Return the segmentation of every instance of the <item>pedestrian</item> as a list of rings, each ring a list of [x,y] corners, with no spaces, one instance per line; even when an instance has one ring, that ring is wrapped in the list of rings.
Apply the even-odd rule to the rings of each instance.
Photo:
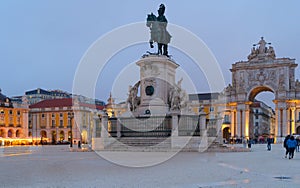
[[[78,149],[81,149],[81,141],[78,141]]]
[[[299,152],[300,141],[300,137],[299,135],[296,139],[297,143],[296,152]]]
[[[286,142],[289,152],[289,159],[292,159],[294,156],[294,152],[297,145],[297,141],[295,140],[294,136],[291,136],[290,139],[287,140],[287,144]]]
[[[248,139],[244,138],[242,139],[243,147],[246,148],[247,140]]]
[[[251,137],[248,141],[248,148],[251,148],[252,141]]]
[[[270,151],[271,151],[271,146],[272,140],[269,136],[267,139],[267,150]]]
[[[290,137],[290,135],[287,135],[284,140],[283,145],[283,146],[286,150],[285,155],[285,157],[286,159],[289,152],[287,145],[287,141]]]

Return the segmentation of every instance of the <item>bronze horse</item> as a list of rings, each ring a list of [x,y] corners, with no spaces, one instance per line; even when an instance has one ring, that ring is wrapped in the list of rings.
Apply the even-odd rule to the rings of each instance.
[[[163,16],[164,11],[165,10],[161,11],[163,13],[160,13],[161,7],[159,11],[159,15],[157,18],[153,13],[149,14],[148,13],[147,19],[146,26],[150,28],[150,30],[151,36],[149,41],[151,49],[152,48],[154,47],[153,43],[156,42],[158,45],[158,55],[164,55],[168,56],[168,43],[170,43],[171,36],[167,30],[166,29],[167,25],[167,21],[164,15]]]

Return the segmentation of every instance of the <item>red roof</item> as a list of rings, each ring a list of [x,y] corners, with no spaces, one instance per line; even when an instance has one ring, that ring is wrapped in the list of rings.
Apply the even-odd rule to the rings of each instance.
[[[71,107],[73,106],[73,102],[72,98],[64,98],[62,99],[50,99],[44,100],[35,104],[29,106],[30,109],[35,108],[47,108],[64,107]],[[95,105],[96,104],[79,103],[80,106],[86,107],[94,109],[96,108],[96,109],[100,110],[104,109],[105,106]]]

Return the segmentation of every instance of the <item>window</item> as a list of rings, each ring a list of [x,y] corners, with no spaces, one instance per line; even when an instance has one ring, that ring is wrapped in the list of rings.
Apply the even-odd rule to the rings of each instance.
[[[258,113],[258,109],[257,110],[256,108],[255,113]]]
[[[17,115],[20,116],[20,111],[17,111]]]
[[[255,115],[255,119],[258,119],[258,115]]]
[[[63,124],[63,120],[60,120],[60,125],[62,128]]]
[[[258,122],[255,122],[255,126],[258,127],[259,126]]]
[[[9,114],[12,115],[13,113],[12,109],[11,111],[10,109]]]
[[[52,118],[55,118],[55,114],[53,112],[52,114]]]
[[[45,116],[45,114],[42,114],[42,118],[46,117]]]
[[[60,113],[60,117],[63,117],[63,113]]]
[[[214,107],[211,106],[210,108],[210,112],[213,112],[214,111]]]
[[[55,120],[52,120],[52,127],[55,127]]]

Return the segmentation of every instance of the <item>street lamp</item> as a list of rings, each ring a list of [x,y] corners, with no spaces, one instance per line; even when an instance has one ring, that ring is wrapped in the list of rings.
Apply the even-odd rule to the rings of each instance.
[[[73,141],[72,138],[73,140],[72,135],[72,120],[74,117],[74,113],[72,112],[71,114],[69,111],[68,116],[69,120],[70,118],[70,147],[73,147]]]

